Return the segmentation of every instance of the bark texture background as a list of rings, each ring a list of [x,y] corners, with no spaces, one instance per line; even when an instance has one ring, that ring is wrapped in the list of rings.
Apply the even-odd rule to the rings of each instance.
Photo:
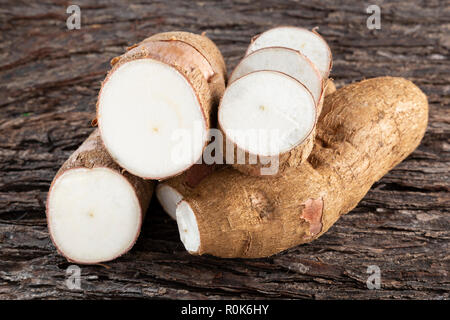
[[[367,3],[343,0],[329,1],[280,1],[276,0],[206,1],[77,1],[81,8],[81,30],[67,30],[66,23],[68,2],[55,0],[29,1],[0,1],[0,299],[117,298],[313,298],[376,299],[403,298],[448,299],[450,290],[449,269],[449,213],[450,115],[448,106],[450,98],[450,8],[447,1],[426,0],[374,1]],[[179,240],[176,224],[163,213],[156,201],[150,207],[141,236],[133,250],[118,260],[98,266],[81,266],[81,290],[69,290],[65,284],[66,269],[70,264],[57,254],[48,236],[44,207],[49,184],[59,167],[92,130],[89,122],[94,116],[97,91],[109,67],[109,60],[123,52],[125,48],[157,32],[176,30],[205,32],[220,46],[230,72],[243,54],[252,36],[276,25],[296,25],[311,28],[317,26],[330,45],[334,56],[332,75],[339,86],[366,78],[385,75],[402,76],[414,81],[430,98],[430,123],[422,144],[413,154],[375,185],[356,209],[339,220],[328,233],[313,243],[297,247],[267,259],[249,260],[223,260],[207,256],[199,257],[187,255]],[[366,25],[368,4],[378,4],[381,9],[381,30],[369,30]],[[367,290],[367,267],[375,264],[381,268],[381,290]]]

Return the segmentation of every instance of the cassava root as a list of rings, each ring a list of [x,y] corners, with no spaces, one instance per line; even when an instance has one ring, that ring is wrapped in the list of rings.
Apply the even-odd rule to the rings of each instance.
[[[48,194],[46,215],[50,236],[57,250],[70,261],[81,264],[92,264],[112,260],[125,253],[132,247],[139,235],[142,222],[153,192],[153,182],[144,180],[123,171],[113,160],[106,151],[100,138],[98,130],[95,130],[75,152],[70,156],[57,173],[52,183]]]
[[[205,36],[184,32],[169,32],[155,35],[130,48],[124,55],[113,59],[112,68],[102,85],[97,104],[97,121],[104,144],[113,159],[128,171],[143,178],[160,180],[179,174],[187,169],[200,159],[207,140],[207,134],[216,114],[215,108],[225,88],[226,68],[222,57],[216,46]]]
[[[374,183],[405,158],[418,146],[426,129],[428,117],[428,107],[427,98],[419,88],[409,81],[402,78],[381,77],[362,81],[342,88],[327,97],[318,124],[314,149],[308,161],[296,168],[290,168],[280,176],[267,180],[243,174],[230,167],[223,167],[208,175],[193,189],[186,188],[178,190],[182,197],[176,209],[176,216],[181,239],[188,251],[193,254],[208,254],[227,258],[236,257],[247,258],[266,257],[300,244],[310,242],[325,233],[341,216],[354,208]]]

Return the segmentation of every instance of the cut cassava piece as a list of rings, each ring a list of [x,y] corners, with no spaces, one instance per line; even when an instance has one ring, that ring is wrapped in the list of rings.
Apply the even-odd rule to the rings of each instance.
[[[326,42],[315,30],[311,31],[303,28],[288,26],[276,27],[266,31],[259,35],[253,38],[251,43],[248,48],[246,54],[248,55],[257,50],[268,47],[284,47],[293,49],[299,51],[312,61],[320,72],[323,78],[326,79],[330,72],[332,64],[332,57],[330,48]]]
[[[282,174],[287,168],[297,166],[306,160],[312,150],[315,134],[315,122],[306,133],[299,123],[310,125],[311,121],[307,112],[302,120],[300,114],[305,110],[296,108],[295,103],[290,106],[286,105],[284,95],[277,92],[272,92],[272,100],[279,100],[275,109],[284,120],[288,120],[289,124],[284,124],[279,121],[271,121],[277,118],[266,112],[266,117],[263,122],[257,120],[259,115],[255,113],[249,117],[247,113],[238,112],[240,106],[243,111],[248,105],[235,103],[233,108],[225,108],[226,104],[222,100],[219,110],[219,125],[229,143],[222,149],[229,150],[234,142],[233,151],[226,151],[225,156],[229,164],[229,154],[234,154],[232,160],[236,169],[246,174],[258,176],[272,176],[276,174]],[[331,66],[331,52],[326,42],[314,31],[293,27],[278,27],[267,31],[252,39],[251,43],[243,60],[237,65],[230,78],[230,82],[239,81],[247,75],[253,72],[264,71],[277,71],[288,75],[299,81],[312,95],[316,108],[315,112],[316,118],[321,114],[325,85]],[[255,140],[251,141],[248,135],[253,131],[249,129],[260,130],[261,124],[266,125],[267,122],[273,125],[271,129],[267,129],[265,135],[270,135],[274,144],[269,152],[262,150],[251,150],[251,145],[256,145]],[[279,131],[279,139],[272,139],[277,135],[273,133],[275,129]],[[265,110],[264,104],[258,96],[259,102]],[[247,88],[242,88],[243,95],[247,93]],[[267,148],[269,143],[259,143]],[[243,160],[237,161],[240,153]],[[247,130],[243,131],[242,126],[246,126]],[[227,118],[222,124],[222,118]],[[294,119],[290,116],[295,113]],[[253,85],[247,82],[247,86]]]
[[[214,172],[203,179],[195,189],[185,193],[176,210],[177,221],[181,238],[187,250],[193,254],[209,254],[220,257],[235,257],[252,258],[269,256],[300,244],[312,241],[326,232],[341,216],[354,208],[374,183],[405,158],[419,145],[427,126],[428,116],[428,100],[419,88],[409,81],[402,78],[381,77],[362,81],[345,87],[326,97],[323,112],[318,123],[316,144],[309,160],[299,167],[287,170],[283,175],[267,180],[245,175],[229,167]]]
[[[52,241],[59,252],[69,260],[81,264],[93,264],[111,260],[125,253],[132,247],[139,235],[143,218],[150,201],[153,190],[153,182],[142,179],[123,171],[112,159],[106,151],[100,138],[98,130],[95,130],[79,148],[70,156],[57,173],[51,185],[48,195],[46,212],[49,231]]]
[[[252,52],[241,60],[234,70],[229,80],[229,83],[253,71],[266,70],[270,70],[279,71],[289,75],[302,83],[312,94],[317,104],[319,102],[323,89],[323,80],[321,74],[311,60],[298,51],[289,48],[279,47],[267,47]]]
[[[283,172],[286,167],[298,165],[308,157],[313,146],[314,132],[317,114],[317,106],[311,93],[302,83],[290,76],[278,71],[261,70],[249,73],[237,79],[227,87],[219,107],[218,118],[219,126],[227,141],[227,145],[224,152],[228,163],[232,163],[239,171],[253,175],[273,175]],[[243,154],[246,157],[239,161],[239,154]],[[265,159],[270,164],[263,164],[261,158]],[[233,150],[229,151],[231,145],[233,146]],[[250,162],[253,156],[254,162]]]
[[[207,140],[207,134],[211,124],[211,116],[215,113],[214,109],[222,94],[225,87],[225,67],[219,51],[212,42],[204,36],[181,32],[173,32],[153,36],[130,48],[128,52],[112,61],[113,66],[102,85],[97,104],[97,121],[104,144],[113,159],[129,172],[147,179],[162,179],[179,174],[191,166],[200,159]]]

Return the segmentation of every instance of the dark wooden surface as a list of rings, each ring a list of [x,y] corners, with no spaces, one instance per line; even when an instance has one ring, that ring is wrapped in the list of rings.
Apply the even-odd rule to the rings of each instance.
[[[449,273],[449,210],[450,116],[449,112],[450,88],[449,52],[450,44],[450,10],[448,1],[407,0],[381,3],[381,30],[367,30],[367,3],[352,1],[282,1],[274,0],[252,1],[141,1],[137,2],[79,1],[82,17],[81,30],[68,30],[66,24],[68,2],[55,0],[33,1],[0,0],[0,299],[115,298],[307,298],[382,299],[399,298],[448,299],[450,286]],[[273,26],[284,24],[295,25],[311,28],[317,26],[330,45],[334,56],[333,76],[339,86],[365,78],[385,75],[402,76],[412,80],[427,93],[430,104],[430,123],[422,144],[413,154],[375,185],[356,209],[344,217],[325,235],[313,243],[300,246],[270,258],[254,260],[223,260],[207,256],[199,257],[187,255],[180,243],[175,223],[166,216],[154,200],[149,210],[141,236],[132,251],[118,260],[99,266],[81,266],[81,290],[69,290],[65,284],[66,269],[70,264],[57,254],[48,237],[44,208],[47,189],[57,169],[90,132],[99,85],[109,67],[109,59],[124,52],[124,48],[156,32],[175,30],[205,32],[220,46],[230,71],[242,56],[252,36]],[[367,290],[368,265],[378,265],[381,270],[381,290]]]

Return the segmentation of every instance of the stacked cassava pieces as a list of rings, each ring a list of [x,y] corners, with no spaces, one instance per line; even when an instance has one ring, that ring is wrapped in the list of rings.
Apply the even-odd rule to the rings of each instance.
[[[155,180],[159,180],[155,194],[166,212],[177,221],[180,237],[187,251],[193,254],[209,254],[221,257],[264,258],[300,244],[312,241],[327,231],[341,216],[354,208],[375,182],[406,157],[418,146],[427,126],[428,105],[426,96],[410,81],[400,78],[382,77],[362,81],[337,90],[328,78],[332,62],[328,45],[316,32],[294,27],[279,27],[267,31],[253,39],[244,58],[233,71],[225,91],[225,64],[216,46],[207,37],[183,32],[157,34],[143,41],[112,61],[113,66],[102,85],[97,104],[97,122],[99,127],[62,166],[51,185],[47,202],[47,216],[50,235],[57,249],[69,260],[79,263],[97,263],[114,259],[130,249],[138,237],[143,217],[150,201]],[[205,161],[207,154],[217,160],[215,164]],[[219,130],[211,131],[217,120]]]
[[[286,168],[295,167],[306,160],[313,148],[316,121],[322,110],[324,86],[332,65],[331,51],[322,37],[314,31],[293,27],[278,27],[265,32],[253,39],[244,58],[233,71],[219,108],[218,117],[219,126],[227,141],[225,148],[226,153],[232,145],[231,160],[233,167],[244,173],[252,175],[274,175],[283,173]]]

